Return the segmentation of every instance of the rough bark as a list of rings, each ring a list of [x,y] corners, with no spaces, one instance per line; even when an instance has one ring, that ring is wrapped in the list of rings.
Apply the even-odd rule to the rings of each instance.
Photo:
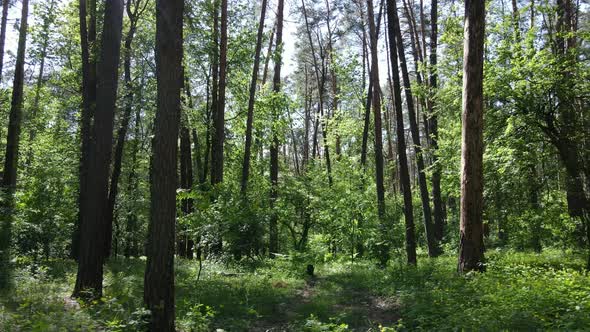
[[[146,247],[147,259],[144,282],[144,303],[151,312],[150,331],[175,332],[174,271],[174,245],[176,205],[177,157],[177,143],[180,119],[180,93],[182,88],[183,22],[184,0],[156,0],[156,67],[157,89],[157,107],[152,152],[152,163],[150,181],[151,200],[150,207],[150,222],[148,230],[148,241]]]
[[[81,213],[80,240],[77,277],[73,295],[77,297],[83,297],[96,298],[102,295],[104,252],[105,239],[107,232],[106,217],[108,202],[108,192],[109,174],[112,150],[114,113],[116,105],[121,37],[124,4],[122,0],[107,1],[105,7],[100,61],[97,66],[96,107],[93,124],[92,133],[93,140],[90,146],[90,161],[88,169],[87,192],[86,196],[88,200]]]
[[[393,30],[393,11],[395,8],[393,4],[393,0],[387,0],[388,26],[388,33],[390,41],[390,51],[389,55],[392,68],[392,74],[394,93],[395,112],[396,120],[397,147],[399,167],[400,185],[404,202],[404,210],[406,234],[405,233],[407,261],[410,264],[416,264],[416,246],[414,221],[410,180],[406,150],[406,143],[404,129],[404,123],[401,98],[401,87],[399,75],[397,46],[395,40],[395,34]]]
[[[483,215],[483,151],[484,147],[483,134],[483,61],[485,22],[485,0],[466,0],[465,5],[464,38],[463,85],[462,148],[461,171],[460,245],[459,252],[458,270],[461,274],[472,270],[485,271],[484,258],[483,227],[482,219]]]

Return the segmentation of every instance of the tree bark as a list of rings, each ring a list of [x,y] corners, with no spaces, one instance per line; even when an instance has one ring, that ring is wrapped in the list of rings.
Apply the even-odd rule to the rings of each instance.
[[[479,271],[485,271],[484,258],[483,227],[482,219],[483,215],[483,152],[484,148],[483,133],[483,59],[485,31],[485,0],[466,0],[465,5],[464,38],[463,87],[462,145],[461,174],[460,244],[459,253],[458,270],[461,274],[472,270]]]
[[[389,55],[392,68],[392,73],[394,92],[394,97],[396,121],[396,131],[398,142],[397,146],[399,166],[400,184],[404,202],[405,230],[407,262],[414,265],[416,264],[416,246],[414,221],[410,180],[406,150],[406,145],[402,107],[401,94],[401,87],[399,75],[397,47],[393,25],[395,5],[394,7],[394,0],[387,0],[388,30],[390,49]]]
[[[262,44],[265,16],[266,14],[267,0],[263,0],[261,7],[260,21],[259,21],[255,51],[253,68],[249,90],[249,95],[246,127],[245,148],[242,168],[241,189],[241,193],[246,194],[247,190],[250,168],[251,152],[252,138],[253,116],[256,88],[259,72],[260,56]]]
[[[15,199],[14,195],[16,190],[21,126],[22,128],[24,84],[24,72],[26,45],[28,13],[29,7],[29,0],[23,0],[22,4],[21,21],[19,29],[19,33],[17,55],[13,85],[8,127],[7,142],[4,163],[4,171],[1,184],[2,198],[0,205],[2,212],[0,216],[0,290],[8,288],[10,284],[10,243],[12,239],[12,224],[14,216],[15,203]]]
[[[116,105],[121,37],[124,4],[122,0],[114,0],[106,2],[105,7],[100,61],[98,64],[96,94],[96,112],[94,116],[92,135],[93,140],[90,146],[90,161],[88,169],[89,178],[87,184],[87,201],[82,212],[82,217],[80,227],[80,242],[77,279],[73,295],[77,297],[92,298],[99,298],[102,294],[103,269],[105,240],[108,232],[106,223],[108,200],[108,192],[109,174],[112,150],[114,112]]]
[[[184,0],[156,0],[156,67],[157,89],[157,108],[152,149],[152,164],[150,180],[151,201],[150,208],[150,222],[148,230],[147,259],[144,282],[144,303],[151,313],[150,331],[171,332],[175,331],[174,273],[174,245],[176,205],[177,157],[177,143],[180,119],[180,93],[183,85],[182,68],[183,46],[183,22]]]

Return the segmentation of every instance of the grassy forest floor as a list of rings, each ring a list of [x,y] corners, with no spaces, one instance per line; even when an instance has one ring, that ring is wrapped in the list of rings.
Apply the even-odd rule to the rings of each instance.
[[[469,330],[581,330],[590,328],[590,276],[583,268],[585,260],[582,255],[549,250],[541,254],[495,251],[488,252],[487,273],[460,276],[455,273],[456,259],[453,255],[434,259],[420,258],[418,267],[409,267],[395,260],[387,269],[378,269],[369,261],[316,264],[316,278],[306,277],[304,260],[284,258],[252,265],[230,266],[205,262],[198,282],[198,261],[178,261],[176,272],[177,328],[182,331],[206,331],[220,329],[227,331],[326,331]],[[15,288],[0,297],[0,331],[128,331],[141,330],[143,325],[142,292],[144,260],[111,260],[106,267],[104,299],[98,302],[80,305],[69,297],[75,278],[75,265],[73,261],[53,260],[36,264],[26,259],[20,259],[15,274]]]

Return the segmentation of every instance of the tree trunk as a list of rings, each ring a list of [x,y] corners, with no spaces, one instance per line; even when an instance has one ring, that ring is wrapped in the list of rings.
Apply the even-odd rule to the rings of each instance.
[[[72,235],[71,256],[77,260],[79,253],[80,231],[83,214],[86,209],[89,173],[89,167],[91,163],[92,123],[96,106],[97,79],[96,62],[96,0],[89,0],[89,13],[87,12],[87,0],[79,0],[79,13],[80,29],[82,72],[82,107],[80,125],[80,132],[81,148],[79,168],[78,214]],[[89,20],[87,20],[89,14]]]
[[[227,0],[221,0],[221,16],[219,65],[219,87],[217,105],[216,111],[213,118],[213,132],[212,149],[211,184],[215,186],[223,181],[224,157],[223,151],[225,134],[224,128],[225,124],[225,107],[227,60],[227,18]]]
[[[324,97],[326,77],[323,70],[320,68],[311,33],[311,31],[304,0],[302,0],[302,6],[308,40],[310,44],[316,79],[318,86],[318,112],[321,119],[317,118],[316,123],[320,125],[322,129],[322,135],[324,146],[324,154],[326,159],[326,163],[329,185],[331,186],[333,182],[331,172],[331,161],[329,151],[329,147],[327,143],[327,117],[324,116]],[[314,136],[314,150],[313,157],[315,157],[315,148],[318,148],[317,139],[317,135],[318,125],[316,125]]]
[[[424,218],[425,233],[427,242],[429,256],[432,257],[438,256],[439,252],[432,228],[432,223],[430,203],[425,171],[423,156],[420,139],[420,135],[415,112],[414,104],[414,100],[411,89],[411,84],[407,68],[403,43],[397,10],[395,1],[391,1],[392,8],[390,12],[393,17],[389,17],[389,25],[392,26],[399,58],[399,62],[401,69],[407,105],[411,134],[414,145],[414,149],[416,156],[417,169],[419,186]]]
[[[20,139],[20,135],[22,124],[23,111],[24,79],[24,72],[26,45],[28,12],[29,6],[29,0],[23,0],[22,4],[21,21],[19,29],[19,33],[17,55],[13,85],[8,128],[7,142],[4,163],[4,172],[1,185],[2,197],[0,208],[2,211],[0,218],[0,289],[6,289],[10,284],[10,243],[12,239],[12,224],[14,216],[15,203],[15,199],[14,195],[16,190]]]
[[[484,258],[483,227],[482,221],[483,213],[483,151],[484,147],[483,136],[483,56],[485,32],[485,0],[466,0],[465,5],[464,39],[463,86],[462,147],[461,170],[461,200],[460,223],[460,241],[458,270],[461,274],[472,270],[485,271]]]
[[[2,16],[0,26],[0,78],[0,82],[2,81],[3,67],[3,63],[5,47],[6,31],[7,27],[7,23],[8,11],[10,3],[10,0],[3,0],[2,3]]]
[[[373,88],[374,88],[372,79],[370,77],[369,83],[365,106],[364,122],[362,142],[361,151],[361,165],[365,166],[367,155],[368,137],[370,122],[370,113],[371,103],[373,95]],[[377,19],[376,30],[376,36],[378,36],[381,25],[381,20],[383,5],[382,1],[381,4]],[[367,67],[369,67],[369,75],[371,75],[370,61],[367,59]],[[367,32],[363,31],[364,37],[362,38],[366,39],[366,33]],[[368,57],[370,52],[366,51],[367,58]],[[374,17],[369,17],[369,19],[374,19]]]
[[[444,234],[445,215],[441,191],[441,169],[438,160],[438,117],[435,110],[436,99],[435,96],[438,88],[437,61],[438,16],[438,0],[431,0],[431,23],[430,52],[430,73],[429,80],[430,90],[428,106],[428,121],[427,125],[428,129],[430,146],[432,150],[432,163],[433,167],[432,180],[432,192],[434,212],[434,235],[437,242],[442,241]]]
[[[269,254],[272,259],[278,251],[278,215],[275,210],[275,206],[278,195],[278,174],[279,168],[278,161],[279,142],[277,134],[273,128],[272,133],[272,140],[270,148],[270,179],[271,183],[270,196],[270,208],[271,212],[269,228]],[[282,44],[283,20],[284,4],[284,0],[279,0],[277,12],[276,49],[281,50]],[[275,64],[273,82],[273,92],[277,94],[281,92],[281,69],[282,55],[280,51],[279,54],[275,55]],[[274,120],[278,119],[279,113],[279,109],[273,109],[273,114]]]
[[[150,331],[175,332],[174,273],[174,244],[176,205],[177,141],[179,132],[180,112],[180,93],[182,88],[183,22],[184,0],[156,0],[156,67],[157,89],[157,108],[152,149],[152,164],[150,180],[151,201],[150,208],[150,222],[148,230],[147,259],[144,282],[144,301],[151,314]]]
[[[141,2],[141,0],[133,1],[134,9],[131,6],[132,1],[127,1],[126,6],[126,10],[129,20],[129,29],[125,38],[124,53],[124,80],[126,92],[125,99],[125,107],[122,115],[121,124],[117,134],[117,141],[115,146],[113,168],[110,183],[110,188],[108,196],[108,206],[106,214],[106,233],[104,253],[105,257],[109,257],[111,253],[112,236],[114,216],[115,205],[118,192],[118,184],[121,173],[124,146],[132,113],[133,97],[133,88],[131,74],[131,61],[132,43],[136,29]]]
[[[388,31],[390,50],[389,56],[392,68],[392,73],[394,92],[394,97],[396,121],[396,131],[398,142],[397,147],[398,153],[400,185],[404,201],[405,228],[407,263],[416,265],[416,246],[414,221],[410,180],[406,150],[406,143],[404,129],[404,122],[402,109],[401,88],[398,64],[397,47],[393,25],[395,5],[393,0],[387,0]]]
[[[382,134],[381,111],[381,100],[379,90],[378,47],[378,33],[375,25],[372,0],[367,0],[371,57],[371,79],[373,86],[372,102],[374,117],[374,142],[375,164],[376,189],[377,193],[377,207],[380,224],[380,230],[383,237],[381,240],[382,244],[378,248],[379,261],[382,266],[386,265],[389,259],[389,240],[388,236],[389,232],[386,225],[385,218],[385,204],[383,158]]]
[[[49,17],[45,16],[43,20],[40,45],[41,51],[39,55],[40,60],[39,71],[35,88],[35,93],[32,107],[28,117],[30,126],[29,133],[29,146],[26,164],[28,165],[31,163],[32,155],[33,154],[32,150],[33,142],[36,136],[38,126],[36,122],[37,115],[39,112],[39,107],[41,95],[41,90],[43,86],[43,80],[45,69],[45,62],[47,55],[47,51],[49,44],[49,31],[53,22]],[[55,0],[51,0],[47,5],[46,10],[50,13],[54,11],[57,4]]]
[[[93,141],[90,147],[90,161],[88,169],[89,178],[87,184],[87,202],[82,214],[80,229],[80,248],[78,260],[78,270],[74,296],[79,297],[99,298],[102,294],[103,269],[105,240],[108,232],[107,218],[109,174],[112,150],[114,113],[116,105],[121,38],[124,5],[122,0],[113,0],[106,3],[105,8],[100,61],[97,69],[96,110],[94,117],[92,136]]]
[[[249,176],[251,155],[252,135],[253,119],[253,115],[256,91],[256,87],[259,73],[260,56],[262,44],[265,16],[266,14],[267,0],[263,0],[261,7],[260,21],[259,21],[255,51],[253,68],[249,90],[249,95],[247,115],[245,145],[244,157],[242,167],[241,189],[241,193],[246,194]]]
[[[191,153],[190,131],[187,124],[188,120],[185,116],[185,121],[181,121],[180,138],[180,187],[184,190],[190,192],[193,186],[192,158]],[[193,259],[193,250],[194,242],[191,237],[186,234],[186,226],[180,227],[178,243],[180,244],[178,252],[182,258]],[[181,201],[181,211],[186,215],[193,212],[193,198],[188,198]]]

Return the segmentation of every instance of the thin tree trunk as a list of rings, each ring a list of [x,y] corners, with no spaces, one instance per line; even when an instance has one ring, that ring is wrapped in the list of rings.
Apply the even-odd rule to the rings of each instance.
[[[483,130],[483,48],[485,33],[485,0],[466,0],[465,5],[464,41],[463,90],[463,114],[461,174],[460,246],[459,251],[458,271],[462,273],[473,270],[480,271],[485,271],[484,258],[483,227],[482,221],[483,213]]]
[[[406,152],[406,141],[404,129],[404,122],[402,109],[401,92],[401,85],[399,76],[397,44],[395,40],[394,23],[394,11],[395,9],[394,0],[387,0],[388,30],[390,49],[389,55],[392,68],[392,75],[394,90],[394,97],[396,120],[396,130],[398,142],[397,146],[398,150],[398,155],[400,179],[400,185],[404,201],[405,229],[407,261],[410,264],[416,264],[416,248],[415,231],[410,178],[408,167],[408,162]]]
[[[370,123],[370,114],[371,104],[373,96],[373,89],[374,87],[372,79],[370,77],[369,83],[365,106],[363,133],[361,151],[361,165],[366,165],[368,138]],[[380,9],[378,14],[376,26],[376,35],[378,40],[380,26],[381,28],[381,20],[383,5],[383,0],[382,0],[380,5]],[[371,75],[371,65],[368,57],[371,53],[367,51],[366,53],[367,57],[367,67],[369,67],[369,75]],[[374,19],[374,17],[370,17],[368,19]],[[366,31],[362,33],[366,35]],[[366,36],[363,37],[366,39]]]
[[[106,3],[105,8],[100,61],[97,69],[96,110],[94,117],[92,136],[93,140],[91,147],[90,162],[88,170],[89,177],[87,185],[87,202],[82,214],[80,229],[80,248],[78,260],[78,270],[75,289],[73,294],[77,297],[99,298],[102,294],[102,290],[104,254],[104,248],[107,232],[106,217],[108,202],[108,193],[109,173],[112,150],[114,111],[116,105],[118,78],[118,67],[119,63],[124,4],[122,0],[114,0]]]
[[[375,164],[376,189],[377,193],[377,207],[380,224],[380,230],[383,237],[381,241],[382,243],[379,247],[378,258],[382,267],[386,265],[389,259],[388,231],[385,220],[385,202],[384,183],[382,134],[381,113],[381,100],[378,87],[380,86],[379,80],[378,57],[378,33],[375,25],[372,0],[367,0],[371,57],[371,80],[373,84],[372,104],[374,113],[374,142]]]
[[[28,115],[30,125],[29,134],[29,146],[26,164],[30,164],[32,158],[33,152],[32,150],[33,142],[36,136],[38,126],[36,122],[36,119],[39,112],[39,107],[41,95],[41,90],[43,86],[43,81],[45,66],[45,62],[47,55],[47,51],[49,44],[49,30],[53,22],[49,17],[45,17],[43,22],[41,35],[42,39],[40,43],[41,51],[39,55],[40,61],[39,71],[35,88],[35,93],[32,107],[29,116]],[[51,0],[48,5],[47,9],[49,13],[55,10],[56,3],[55,0]]]
[[[5,47],[6,31],[7,27],[7,23],[8,11],[10,4],[10,0],[2,0],[2,16],[0,26],[1,24],[0,31],[0,82],[2,81],[3,69],[3,63]]]
[[[438,117],[435,110],[436,99],[435,96],[438,88],[437,59],[438,23],[438,0],[431,0],[431,23],[430,50],[430,73],[429,80],[430,90],[428,106],[428,123],[429,143],[432,150],[432,163],[433,167],[432,180],[432,189],[434,221],[434,232],[435,238],[438,242],[442,241],[444,234],[445,212],[443,205],[441,190],[441,168],[438,162]]]
[[[250,85],[248,105],[246,128],[245,148],[242,168],[241,189],[241,193],[246,194],[250,169],[251,152],[252,138],[253,116],[256,89],[259,72],[260,56],[262,44],[265,16],[266,14],[267,0],[262,0],[260,19],[258,27],[256,47],[255,48],[254,62]]]
[[[176,208],[177,146],[181,107],[180,94],[183,84],[182,73],[184,0],[156,0],[156,52],[157,106],[152,152],[152,163],[150,181],[151,200],[150,209],[150,222],[148,230],[148,241],[146,247],[147,258],[144,282],[144,302],[151,314],[150,331],[175,332],[174,259],[174,243]]]
[[[331,186],[333,182],[331,172],[331,161],[329,151],[329,147],[327,143],[327,123],[326,118],[324,115],[324,97],[325,83],[326,79],[324,73],[320,68],[312,37],[306,8],[304,0],[302,0],[303,15],[304,15],[306,30],[311,50],[315,73],[316,79],[318,86],[318,109],[321,120],[317,120],[321,126],[324,145],[324,154],[325,154],[329,185]],[[318,126],[316,124],[316,131],[314,134],[314,144],[317,148],[317,130]],[[313,156],[315,157],[315,147]]]
[[[274,211],[278,194],[278,174],[279,168],[278,161],[279,142],[277,134],[274,129],[272,132],[272,140],[270,148],[270,179],[271,183],[270,196],[270,207],[271,213],[269,227],[269,254],[272,259],[278,251],[278,215],[276,211]],[[278,4],[277,15],[276,48],[280,50],[282,46],[283,20],[284,4],[284,0],[279,0]],[[275,56],[275,64],[273,82],[273,89],[274,93],[279,93],[281,90],[281,70],[282,54],[280,53]],[[277,109],[273,109],[273,114],[274,120],[277,120],[279,114]]]
[[[432,221],[430,204],[423,157],[418,126],[414,106],[414,100],[411,89],[411,84],[407,68],[403,43],[397,10],[395,1],[391,2],[392,8],[392,15],[390,25],[393,25],[393,31],[399,58],[399,62],[401,69],[409,118],[410,128],[416,156],[418,179],[424,217],[425,233],[427,241],[428,251],[429,256],[433,257],[439,254],[432,227]]]
[[[214,129],[212,145],[212,155],[211,182],[213,186],[223,182],[224,159],[225,119],[225,107],[227,60],[227,45],[228,41],[227,28],[227,0],[221,0],[221,19],[219,57],[219,86],[217,108],[213,120],[213,125]]]
[[[21,19],[18,42],[17,57],[13,84],[11,104],[9,118],[7,141],[4,163],[4,172],[0,189],[3,196],[0,205],[2,212],[0,216],[0,290],[8,288],[10,284],[10,243],[12,239],[12,224],[14,216],[15,200],[14,194],[16,190],[21,126],[22,128],[24,84],[24,72],[26,45],[28,12],[29,6],[29,0],[23,0],[22,4]]]

